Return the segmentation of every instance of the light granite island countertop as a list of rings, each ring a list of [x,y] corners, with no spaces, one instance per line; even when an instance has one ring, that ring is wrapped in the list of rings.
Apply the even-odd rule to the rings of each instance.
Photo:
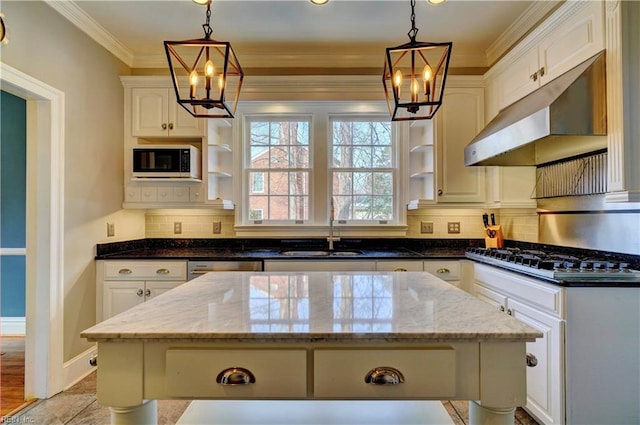
[[[539,332],[427,272],[238,272],[206,274],[82,332],[81,336],[99,344],[98,402],[110,406],[112,423],[156,423],[156,399],[353,400],[470,400],[470,423],[513,424],[514,408],[526,403],[526,343],[542,336]]]

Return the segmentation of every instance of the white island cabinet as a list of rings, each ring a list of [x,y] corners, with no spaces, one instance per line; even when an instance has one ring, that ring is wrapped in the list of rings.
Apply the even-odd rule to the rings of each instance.
[[[240,272],[231,274],[209,273],[82,332],[82,337],[98,343],[99,368],[97,395],[99,404],[110,406],[112,424],[157,423],[157,399],[264,400],[352,400],[436,400],[447,399],[470,400],[470,424],[513,424],[515,407],[525,404],[526,384],[525,344],[541,336],[536,329],[497,311],[476,298],[428,273],[420,272]]]

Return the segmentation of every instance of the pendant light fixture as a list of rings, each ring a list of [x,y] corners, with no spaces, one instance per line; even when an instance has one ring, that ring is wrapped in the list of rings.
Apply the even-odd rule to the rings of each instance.
[[[182,106],[194,117],[205,118],[234,118],[244,74],[230,43],[225,41],[218,41],[211,38],[212,30],[210,25],[211,13],[211,0],[192,0],[196,3],[206,6],[206,22],[202,26],[204,30],[204,38],[181,41],[165,41],[164,44],[170,71],[178,103]]]
[[[433,117],[441,105],[451,54],[452,42],[444,42],[436,43],[415,41],[418,30],[415,26],[415,0],[411,0],[411,29],[408,33],[410,41],[405,44],[394,47],[387,48],[382,80],[392,121],[399,121],[429,119]]]

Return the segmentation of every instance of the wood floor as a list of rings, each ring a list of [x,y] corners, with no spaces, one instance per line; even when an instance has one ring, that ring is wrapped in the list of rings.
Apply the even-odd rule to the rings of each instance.
[[[1,336],[0,339],[0,350],[2,354],[0,357],[0,409],[2,416],[6,415],[17,409],[25,403],[24,394],[24,366],[25,362],[24,349],[24,337]]]
[[[96,384],[97,372],[93,373],[69,389],[47,400],[39,400],[27,405],[17,413],[12,411],[23,404],[23,388],[18,391],[5,388],[5,383],[18,382],[24,386],[24,343],[16,340],[9,341],[2,338],[2,351],[7,353],[2,357],[2,391],[0,395],[3,419],[8,423],[65,424],[63,425],[108,424],[110,420],[109,409],[100,405],[96,401]],[[163,400],[158,402],[158,424],[167,425],[174,425],[191,401],[181,400]],[[466,401],[443,401],[444,406],[455,425],[468,425],[468,409]],[[523,410],[518,407],[514,425],[538,425],[536,421]],[[17,359],[10,362],[5,362],[5,357]],[[7,417],[8,412],[14,412]]]

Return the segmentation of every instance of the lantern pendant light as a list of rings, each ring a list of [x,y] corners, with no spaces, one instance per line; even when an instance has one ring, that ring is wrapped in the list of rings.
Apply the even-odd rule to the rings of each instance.
[[[210,25],[211,11],[211,0],[192,0],[196,3],[207,5],[206,22],[202,26],[204,30],[204,38],[181,41],[165,41],[164,45],[177,101],[183,107],[192,115],[199,118],[234,118],[244,74],[230,43],[223,41],[217,41],[211,38],[212,30]]]
[[[387,48],[382,80],[392,121],[431,119],[441,106],[452,48],[452,42],[419,42],[415,40],[418,30],[415,26],[415,0],[411,0],[411,29],[408,34],[410,41],[402,45]]]

